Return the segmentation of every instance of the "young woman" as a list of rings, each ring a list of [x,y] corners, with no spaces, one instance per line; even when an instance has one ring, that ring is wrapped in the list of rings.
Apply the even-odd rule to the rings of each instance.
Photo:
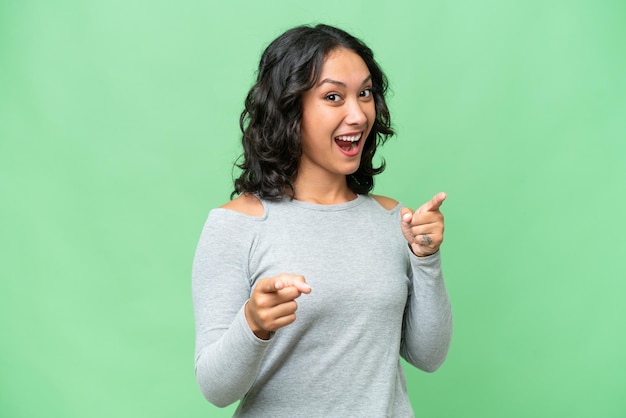
[[[374,176],[384,170],[372,162],[377,147],[393,134],[385,98],[387,81],[367,45],[343,31],[326,25],[290,29],[271,43],[262,55],[256,83],[248,94],[241,120],[244,154],[232,201],[210,212],[197,248],[193,269],[193,298],[196,322],[196,376],[205,398],[219,407],[241,400],[235,416],[261,417],[413,417],[400,358],[425,371],[435,371],[447,356],[453,320],[441,270],[439,247],[443,239],[443,217],[439,209],[446,196],[441,192],[414,212],[388,197],[370,195]]]

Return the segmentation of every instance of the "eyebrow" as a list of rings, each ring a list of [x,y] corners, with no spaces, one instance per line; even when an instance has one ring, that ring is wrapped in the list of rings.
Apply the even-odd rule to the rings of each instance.
[[[318,86],[322,86],[320,85],[327,83],[341,86],[342,87],[346,88],[348,86],[343,82],[339,81],[328,78],[325,79],[318,83]],[[364,80],[361,85],[363,85],[369,82],[372,78],[371,73],[370,75],[364,79]]]

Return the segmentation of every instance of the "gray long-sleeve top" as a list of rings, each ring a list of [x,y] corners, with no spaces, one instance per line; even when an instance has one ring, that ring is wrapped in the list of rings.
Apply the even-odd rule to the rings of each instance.
[[[241,400],[235,416],[273,417],[413,417],[399,356],[424,371],[435,371],[446,358],[452,331],[452,314],[440,266],[440,252],[420,259],[412,254],[400,229],[400,204],[387,211],[372,197],[360,194],[356,200],[336,205],[318,205],[285,199],[279,202],[264,202],[265,214],[257,218],[222,208],[211,211],[200,238],[193,265],[192,286],[196,328],[195,372],[200,388],[207,399],[219,407]],[[296,322],[278,330],[268,341],[257,338],[248,327],[243,309],[257,281],[280,273],[303,274],[313,291],[299,297]]]

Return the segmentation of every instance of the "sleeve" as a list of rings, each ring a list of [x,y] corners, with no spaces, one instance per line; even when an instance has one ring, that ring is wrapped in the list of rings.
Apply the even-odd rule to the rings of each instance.
[[[251,221],[224,209],[212,210],[202,232],[195,254],[192,271],[192,295],[196,328],[195,373],[200,389],[207,400],[219,407],[225,407],[240,399],[248,391],[255,379],[265,352],[270,342],[257,338],[250,329],[245,318],[244,307],[250,295],[251,287],[248,271],[248,260],[254,239],[254,229]]]
[[[439,252],[427,257],[417,257],[408,248],[411,273],[411,281],[408,300],[404,316],[402,337],[400,353],[407,362],[424,371],[433,372],[443,363],[447,355],[452,335],[452,312],[441,268],[441,256]]]

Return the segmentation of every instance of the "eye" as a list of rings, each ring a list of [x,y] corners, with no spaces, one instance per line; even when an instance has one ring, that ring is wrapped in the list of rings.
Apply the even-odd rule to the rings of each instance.
[[[367,88],[360,92],[359,97],[366,98],[368,98],[372,96],[372,90],[371,88]]]
[[[332,93],[325,96],[326,100],[333,102],[338,102],[341,100],[341,96],[335,93]]]

